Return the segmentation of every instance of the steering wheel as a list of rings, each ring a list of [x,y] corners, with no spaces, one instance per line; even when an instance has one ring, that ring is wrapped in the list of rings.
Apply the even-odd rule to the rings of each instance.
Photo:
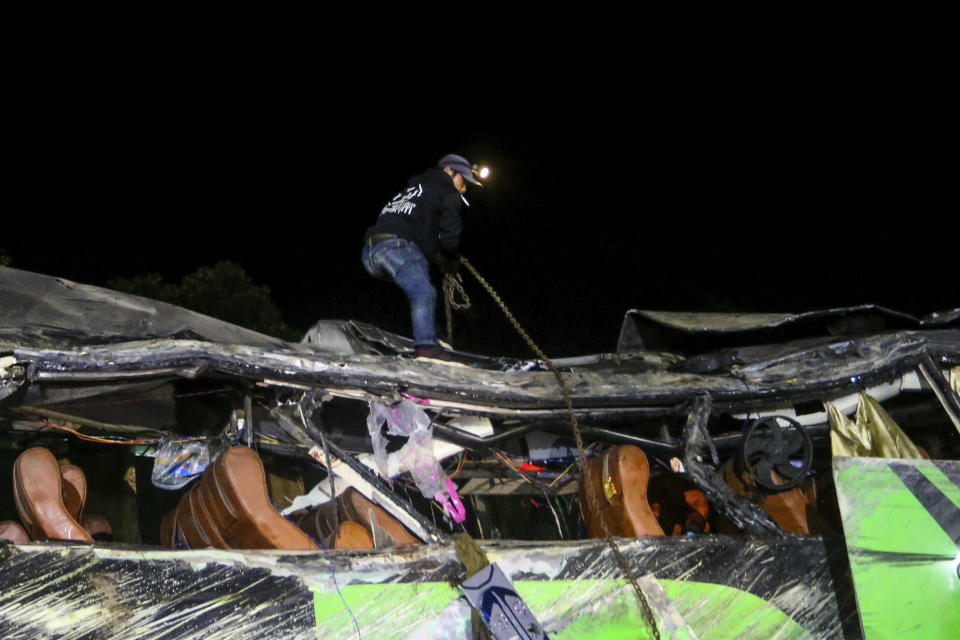
[[[771,491],[784,491],[795,487],[800,484],[812,466],[813,456],[813,446],[809,434],[796,420],[785,416],[772,416],[754,420],[744,431],[740,451],[740,463],[757,485]],[[784,482],[777,484],[773,475],[774,470]],[[789,423],[788,427],[781,426],[780,420]]]

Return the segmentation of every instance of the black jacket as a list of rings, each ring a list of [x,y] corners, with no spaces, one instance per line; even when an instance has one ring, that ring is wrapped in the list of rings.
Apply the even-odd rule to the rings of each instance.
[[[459,245],[462,223],[460,212],[463,201],[452,180],[441,168],[431,168],[422,174],[408,179],[408,188],[397,194],[382,210],[376,223],[367,229],[364,240],[375,234],[392,234],[416,243],[426,257],[433,259],[439,251],[454,252]]]

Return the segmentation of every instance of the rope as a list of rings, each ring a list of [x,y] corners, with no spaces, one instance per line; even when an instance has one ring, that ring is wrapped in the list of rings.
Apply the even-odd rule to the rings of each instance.
[[[490,564],[489,560],[479,545],[466,532],[455,535],[456,546],[456,555],[465,568],[467,576],[470,577]],[[481,622],[479,612],[471,606],[471,616],[472,638],[479,640],[491,640],[491,633]]]
[[[492,287],[466,258],[461,255],[461,262],[493,299],[521,337],[535,354],[543,361],[553,374],[559,386],[566,405],[578,451],[578,463],[585,483],[584,492],[588,497],[588,502],[593,518],[600,522],[607,542],[616,560],[632,586],[643,617],[656,639],[660,640],[660,634],[651,609],[634,573],[619,548],[607,524],[602,517],[597,492],[588,490],[586,486],[588,480],[586,455],[578,420],[574,408],[571,393],[559,370],[554,363],[537,345],[519,323],[499,296]]]
[[[458,558],[464,566],[468,577],[472,576],[482,569],[490,565],[490,562],[482,548],[466,533],[461,533],[454,536],[456,553]]]

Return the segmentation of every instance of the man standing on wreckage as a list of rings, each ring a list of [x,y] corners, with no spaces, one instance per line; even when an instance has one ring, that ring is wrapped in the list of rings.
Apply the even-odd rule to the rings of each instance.
[[[449,154],[440,159],[436,166],[408,179],[408,186],[384,206],[375,224],[366,230],[361,258],[365,269],[372,276],[394,282],[403,289],[409,301],[413,332],[415,357],[451,361],[455,357],[440,346],[437,339],[435,319],[437,292],[430,279],[427,257],[436,262],[444,273],[456,274],[460,261],[458,250],[462,228],[460,213],[462,204],[470,205],[463,196],[467,189],[467,183],[481,186],[469,161],[461,155]]]

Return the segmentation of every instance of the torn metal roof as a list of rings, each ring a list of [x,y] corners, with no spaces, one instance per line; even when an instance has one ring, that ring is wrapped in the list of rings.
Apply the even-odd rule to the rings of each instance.
[[[193,338],[211,342],[252,345],[268,348],[284,346],[283,341],[213,318],[162,302],[63,279],[0,266],[0,344],[30,346],[62,347],[90,344],[114,343],[149,338]]]
[[[29,378],[39,380],[99,381],[174,376],[193,378],[207,371],[281,385],[320,387],[336,392],[384,394],[401,390],[436,402],[454,402],[478,411],[524,412],[553,411],[564,409],[553,376],[536,363],[477,358],[482,367],[454,367],[400,357],[408,347],[403,339],[361,323],[337,321],[319,325],[309,334],[310,342],[289,343],[173,306],[107,290],[7,268],[0,268],[0,352],[27,366]],[[709,393],[718,407],[844,395],[863,386],[891,380],[929,356],[940,367],[960,365],[960,332],[955,321],[937,324],[938,329],[918,328],[823,336],[813,339],[733,347],[686,356],[648,352],[570,360],[565,375],[578,410],[599,412],[614,417],[642,407],[685,409],[684,403],[697,394]],[[720,316],[716,314],[669,314],[629,311],[624,326],[641,317],[688,331],[708,332],[790,325],[814,318],[818,321],[873,313],[873,307],[859,307],[849,313],[839,310],[791,316]],[[882,309],[880,315],[904,325],[909,317]]]

